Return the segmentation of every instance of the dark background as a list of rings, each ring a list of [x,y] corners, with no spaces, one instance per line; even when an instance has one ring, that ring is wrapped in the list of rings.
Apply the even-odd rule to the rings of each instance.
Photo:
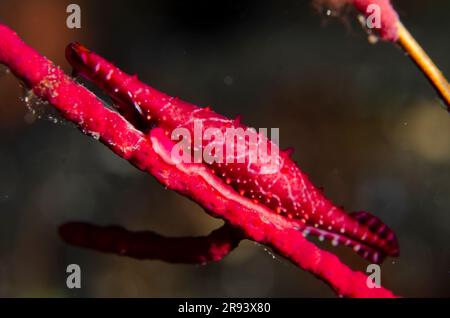
[[[399,48],[389,43],[370,44],[352,14],[331,19],[313,9],[308,1],[76,1],[82,8],[82,30],[68,30],[65,24],[67,1],[24,1],[0,0],[0,21],[15,29],[27,42],[70,73],[70,68],[64,57],[64,49],[68,42],[78,40],[156,88],[203,106],[210,105],[217,111],[228,116],[241,115],[245,123],[255,127],[279,127],[281,147],[295,146],[294,158],[317,186],[323,186],[328,197],[349,211],[368,210],[380,217],[396,231],[401,247],[401,257],[386,260],[382,268],[382,284],[403,296],[422,297],[450,297],[450,252],[448,248],[450,225],[450,117],[426,81]],[[96,142],[62,121],[53,124],[49,111],[40,111],[41,119],[30,113],[20,99],[25,96],[14,77],[2,74],[0,83],[0,296],[60,296],[64,297],[149,296],[248,296],[318,296],[333,297],[334,293],[322,282],[254,243],[246,241],[223,261],[205,266],[174,265],[156,261],[139,261],[75,248],[62,243],[57,234],[58,225],[71,219],[104,224],[119,224],[133,230],[153,230],[173,236],[205,234],[222,223],[211,218],[192,202],[160,186],[152,177],[138,171]],[[405,24],[446,73],[450,75],[450,1],[394,1]],[[66,265],[78,263],[82,270],[82,289],[74,291],[65,287]],[[367,263],[347,249],[333,249],[354,269],[365,270]]]

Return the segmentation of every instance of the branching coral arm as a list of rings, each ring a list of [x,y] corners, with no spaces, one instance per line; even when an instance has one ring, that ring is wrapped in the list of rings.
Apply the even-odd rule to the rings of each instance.
[[[214,261],[219,261],[237,247],[242,238],[240,231],[226,224],[205,237],[193,237],[171,238],[165,237],[153,232],[130,232],[119,226],[114,226],[102,227],[83,223],[71,222],[61,226],[59,232],[62,238],[70,244],[103,252],[111,253],[138,259],[155,259],[173,263],[203,264]]]
[[[360,272],[355,272],[340,262],[336,256],[320,249],[308,241],[303,236],[290,221],[247,199],[234,192],[231,188],[202,166],[194,164],[185,164],[175,165],[170,162],[170,150],[174,143],[158,128],[152,129],[150,137],[137,130],[120,115],[105,108],[95,95],[76,83],[48,60],[26,45],[15,33],[5,26],[0,25],[0,63],[7,65],[16,76],[26,83],[37,96],[48,101],[59,110],[64,117],[78,125],[83,132],[96,137],[118,155],[126,159],[136,167],[151,174],[163,185],[195,201],[215,216],[223,219],[232,226],[237,228],[248,238],[266,245],[298,266],[312,273],[327,283],[340,295],[351,297],[395,297],[392,292],[384,288],[369,289],[367,285],[367,276]]]
[[[287,153],[276,154],[275,147],[268,139],[254,138],[253,149],[260,148],[260,144],[266,143],[267,149],[271,148],[275,157],[267,164],[253,160],[252,165],[240,164],[232,152],[226,152],[227,159],[223,160],[219,157],[216,164],[203,163],[243,196],[257,201],[274,211],[295,221],[306,232],[353,248],[357,253],[375,263],[381,263],[385,256],[398,256],[399,249],[395,233],[379,219],[368,213],[350,215],[330,202],[312,183]],[[150,127],[155,125],[165,130],[168,134],[181,126],[195,136],[195,123],[200,123],[204,130],[215,129],[219,130],[230,129],[249,129],[243,122],[228,119],[208,108],[203,108],[167,95],[138,80],[136,76],[130,76],[97,54],[77,43],[71,43],[66,50],[66,57],[79,74],[93,81],[117,102],[119,110],[133,118],[133,111],[141,116],[144,122]],[[281,163],[277,172],[260,173],[271,168],[270,163]],[[255,150],[249,148],[241,152],[250,160],[251,154],[256,158]],[[225,149],[225,138],[215,143]],[[191,142],[192,149],[206,150],[201,146],[197,147]],[[226,161],[225,165],[220,163]]]

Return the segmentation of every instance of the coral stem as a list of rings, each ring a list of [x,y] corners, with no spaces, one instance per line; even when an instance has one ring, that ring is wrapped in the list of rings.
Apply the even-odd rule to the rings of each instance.
[[[75,123],[83,132],[97,137],[113,151],[140,169],[151,174],[163,185],[195,201],[216,217],[220,217],[232,226],[240,230],[245,237],[269,246],[298,266],[312,273],[327,283],[340,295],[351,297],[395,297],[392,292],[382,287],[372,289],[367,286],[367,276],[360,272],[355,272],[339,261],[336,256],[319,248],[307,240],[294,224],[285,218],[250,200],[241,196],[202,165],[194,164],[184,164],[174,165],[169,156],[173,143],[161,129],[154,128],[148,136],[137,130],[119,114],[107,109],[90,91],[75,82],[49,61],[27,45],[12,30],[0,24],[0,63],[6,64],[16,76],[25,82],[38,97],[46,100],[59,110],[65,118]]]
[[[59,230],[61,237],[70,244],[95,250],[140,259],[155,259],[173,263],[205,264],[205,263],[220,260],[237,247],[242,238],[241,232],[226,224],[205,237],[189,237],[171,238],[165,237],[153,232],[130,232],[121,227],[115,226],[102,227],[83,223],[71,222],[61,226]]]
[[[410,33],[401,22],[398,22],[398,43],[416,64],[433,86],[444,102],[447,107],[448,111],[450,111],[450,85],[445,77],[428,55]]]

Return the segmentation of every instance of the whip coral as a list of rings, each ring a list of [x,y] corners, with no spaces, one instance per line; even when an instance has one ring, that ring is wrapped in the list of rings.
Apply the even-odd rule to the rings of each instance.
[[[174,163],[170,155],[174,144],[167,134],[164,125],[158,126],[159,121],[154,122],[146,132],[137,129],[132,119],[107,108],[94,94],[75,82],[60,69],[27,45],[8,27],[0,25],[0,63],[4,64],[40,98],[46,100],[61,112],[62,116],[76,124],[83,133],[93,136],[108,147],[116,154],[127,160],[136,167],[154,176],[162,185],[191,199],[203,207],[206,212],[225,221],[225,226],[203,238],[165,238],[153,233],[130,233],[116,227],[102,228],[79,223],[71,223],[60,227],[61,235],[68,241],[78,245],[139,258],[156,258],[174,262],[202,263],[219,259],[235,248],[241,239],[250,239],[269,247],[301,268],[310,272],[328,284],[340,295],[350,297],[395,297],[392,292],[384,288],[368,288],[366,275],[349,269],[334,255],[321,249],[306,239],[301,220],[291,218],[272,210],[271,206],[243,195],[230,184],[214,173],[211,168],[199,163]],[[366,244],[360,234],[373,233],[373,241],[368,239],[368,248],[381,249],[383,253],[396,254],[396,248],[390,231],[376,219],[365,214],[358,214],[349,229],[360,229],[361,233],[352,233],[361,241],[361,246]],[[128,93],[137,83],[127,77],[115,98],[128,109],[134,109],[127,105],[129,100],[123,99],[124,94],[134,96]],[[71,45],[68,50],[74,50],[78,55],[68,55],[73,58],[89,52],[81,47]],[[300,204],[315,202],[325,205],[330,203],[316,194],[311,200]],[[349,220],[342,211],[338,213],[337,220],[343,218],[343,224]],[[304,193],[315,191],[308,183]],[[345,231],[333,234],[339,237],[346,235]],[[90,64],[82,60],[84,66],[89,68]],[[255,174],[246,176],[255,180]],[[376,242],[374,238],[379,236],[380,240]],[[188,107],[193,105],[179,104]],[[156,99],[160,96],[155,92]]]
[[[153,232],[130,232],[118,226],[101,227],[84,223],[67,223],[60,227],[60,235],[67,242],[74,245],[140,259],[157,259],[173,263],[201,264],[220,260],[238,246],[241,240],[249,239],[267,246],[299,267],[311,273],[331,286],[338,295],[350,297],[396,297],[391,291],[383,287],[371,288],[367,285],[368,276],[350,269],[331,253],[320,249],[305,237],[311,235],[350,247],[361,256],[375,263],[381,263],[386,256],[398,256],[399,249],[395,233],[375,216],[363,211],[349,214],[329,201],[290,157],[290,150],[279,150],[277,145],[264,136],[248,129],[239,119],[230,119],[216,113],[208,107],[202,108],[167,95],[139,81],[136,76],[130,76],[100,56],[78,43],[71,43],[66,50],[66,57],[77,73],[93,82],[102,89],[115,101],[116,110],[109,109],[91,92],[68,76],[50,61],[28,46],[8,27],[0,24],[0,63],[6,65],[37,97],[50,103],[68,120],[76,124],[83,133],[94,137],[137,168],[148,173],[164,186],[196,202],[211,216],[222,219],[226,224],[204,237],[165,237]],[[381,12],[379,28],[373,31],[383,40],[399,44],[424,73],[448,107],[450,107],[450,87],[444,76],[404,26],[389,0],[316,0],[321,5],[337,9],[352,7],[367,19],[370,15],[369,5],[377,5]],[[214,139],[215,147],[211,162],[196,161],[190,162],[174,160],[173,152],[177,145],[170,133],[182,128],[195,135],[197,122],[201,124],[201,134],[213,128],[222,133],[228,129],[248,131],[242,148],[235,148],[223,158],[216,150],[227,145],[227,141]],[[271,160],[251,162],[251,158],[255,153],[255,146],[263,146],[271,152]],[[197,144],[189,138],[187,148],[202,153],[209,147],[203,143]]]
[[[288,218],[305,234],[314,234],[329,239],[337,244],[344,244],[352,247],[364,257],[379,263],[385,255],[398,256],[398,246],[394,233],[378,219],[364,212],[350,216],[327,200],[317,188],[313,186],[306,176],[289,157],[289,153],[276,150],[277,146],[255,132],[248,130],[246,144],[235,152],[225,154],[225,158],[218,158],[209,165],[215,174],[243,196],[263,205]],[[94,81],[118,102],[119,111],[135,118],[140,113],[147,126],[156,126],[168,133],[181,126],[194,133],[195,123],[200,122],[205,130],[213,128],[222,131],[226,129],[248,129],[240,121],[232,120],[218,114],[207,108],[201,108],[166,95],[146,85],[133,77],[126,74],[101,57],[74,42],[67,48],[66,55],[73,67],[82,75]],[[251,156],[262,144],[266,144],[275,155],[266,162],[252,160]],[[217,149],[225,146],[226,140],[214,140]],[[203,145],[200,143],[197,150],[201,152]],[[242,156],[242,163],[237,162],[238,156]],[[195,147],[191,140],[190,149]]]

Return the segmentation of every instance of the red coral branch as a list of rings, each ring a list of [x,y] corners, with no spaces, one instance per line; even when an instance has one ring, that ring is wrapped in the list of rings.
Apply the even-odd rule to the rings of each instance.
[[[388,41],[395,42],[399,39],[398,25],[399,21],[399,17],[397,13],[394,9],[389,0],[352,0],[354,7],[359,11],[366,17],[374,12],[369,10],[371,5],[376,5],[380,8],[381,14],[381,28],[377,30],[379,35],[382,39]]]
[[[392,292],[384,288],[370,289],[367,285],[367,277],[362,273],[353,271],[339,261],[335,255],[320,249],[305,239],[295,224],[288,219],[272,212],[265,207],[241,196],[203,165],[195,164],[175,164],[171,161],[170,154],[173,143],[160,128],[153,129],[148,136],[136,129],[120,115],[104,107],[94,94],[76,83],[48,60],[26,45],[15,33],[5,26],[0,25],[0,63],[6,64],[16,76],[25,82],[37,96],[48,101],[61,112],[64,117],[73,122],[85,133],[96,137],[118,155],[124,158],[138,168],[151,174],[163,185],[195,201],[207,210],[211,215],[224,219],[227,223],[241,231],[245,237],[269,246],[298,266],[312,273],[327,283],[340,295],[351,297],[394,297]]]
[[[355,213],[350,215],[330,202],[310,181],[306,175],[286,153],[274,154],[273,159],[266,164],[250,159],[252,153],[256,158],[259,145],[264,143],[273,151],[278,148],[266,138],[258,136],[239,121],[229,119],[209,109],[202,108],[164,94],[140,81],[134,76],[130,76],[100,56],[77,43],[73,43],[66,48],[66,56],[73,67],[83,76],[93,81],[117,102],[119,111],[135,122],[136,114],[140,114],[145,126],[157,126],[165,130],[168,134],[181,126],[195,136],[196,132],[195,124],[201,123],[203,133],[209,129],[226,133],[226,129],[245,129],[249,136],[254,136],[253,148],[249,146],[238,154],[247,157],[245,161],[253,164],[239,163],[237,159],[237,152],[225,152],[226,159],[216,157],[217,163],[204,163],[238,192],[250,199],[256,200],[270,209],[297,222],[298,228],[310,234],[319,236],[353,248],[362,256],[374,263],[381,263],[385,256],[398,256],[399,249],[395,234],[382,221],[368,213]],[[279,162],[280,167],[270,174],[260,173],[268,168],[275,162]],[[215,146],[226,148],[225,144],[234,143],[223,138],[222,140],[215,140]],[[204,152],[204,145],[196,145],[192,139],[189,147]]]
[[[138,259],[155,259],[173,263],[205,264],[206,263],[220,260],[237,247],[243,236],[240,231],[226,224],[205,237],[193,237],[171,238],[165,237],[153,232],[130,232],[119,226],[113,226],[103,227],[82,223],[73,222],[62,225],[59,229],[60,234],[63,239],[70,244],[103,252],[111,253]]]

